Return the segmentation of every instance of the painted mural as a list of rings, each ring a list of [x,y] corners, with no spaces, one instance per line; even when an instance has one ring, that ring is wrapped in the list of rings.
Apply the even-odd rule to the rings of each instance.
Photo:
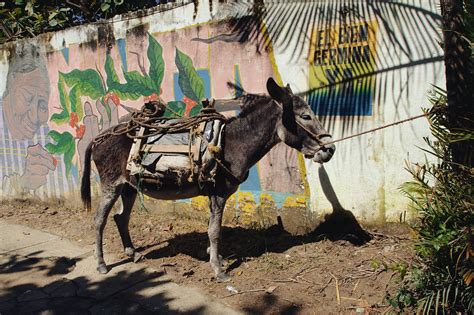
[[[374,71],[375,67],[375,56],[377,20],[347,23],[314,30],[311,37],[309,57],[310,66],[309,77],[309,86],[311,91],[308,102],[316,113],[320,115],[351,116],[371,116],[373,112],[372,101],[374,97],[375,81]]]
[[[2,195],[28,194],[61,197],[78,191],[85,150],[90,141],[101,132],[118,123],[119,117],[151,100],[162,98],[167,104],[166,117],[194,116],[202,107],[201,101],[206,98],[233,98],[239,91],[229,89],[226,82],[232,82],[249,92],[264,93],[267,77],[277,76],[270,52],[259,52],[250,44],[229,40],[222,40],[220,35],[228,32],[228,26],[223,22],[196,26],[165,33],[129,32],[126,38],[115,40],[108,46],[100,42],[69,46],[59,51],[45,53],[32,46],[20,47],[10,61],[7,85],[2,101],[2,149],[0,155],[2,186]],[[304,201],[304,181],[301,170],[304,166],[297,152],[282,145],[277,147],[256,166],[251,170],[248,180],[240,186],[240,195],[235,202],[258,204],[262,198],[273,201],[278,207],[300,195]],[[230,116],[235,115],[239,112],[224,112]]]
[[[46,60],[37,47],[27,44],[17,46],[15,54],[11,60],[6,80],[6,87],[0,102],[1,119],[0,124],[0,142],[1,146],[0,157],[0,174],[2,181],[2,195],[14,195],[29,191],[43,190],[43,186],[48,182],[54,183],[51,173],[61,174],[61,170],[57,168],[58,161],[47,150],[49,128],[47,123],[49,118],[50,83],[47,68]]]

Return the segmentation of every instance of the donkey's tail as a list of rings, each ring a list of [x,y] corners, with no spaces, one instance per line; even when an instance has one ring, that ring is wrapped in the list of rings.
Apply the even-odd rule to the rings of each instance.
[[[91,193],[90,182],[91,164],[91,160],[92,150],[93,140],[88,146],[85,152],[84,164],[83,168],[84,167],[82,176],[81,189],[81,198],[87,211],[91,211]]]

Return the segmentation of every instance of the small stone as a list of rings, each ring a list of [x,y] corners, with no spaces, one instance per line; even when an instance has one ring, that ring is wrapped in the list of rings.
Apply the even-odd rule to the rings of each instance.
[[[236,289],[236,288],[231,285],[227,285],[226,288],[231,294],[236,294],[240,292]]]
[[[365,313],[365,309],[361,307],[357,307],[359,308],[356,308],[356,313]]]
[[[267,288],[265,292],[270,294],[273,293],[278,286],[271,286]]]

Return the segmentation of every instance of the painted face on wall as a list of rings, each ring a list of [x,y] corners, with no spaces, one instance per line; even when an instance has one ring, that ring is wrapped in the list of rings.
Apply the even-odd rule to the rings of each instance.
[[[49,80],[46,73],[39,68],[36,68],[28,72],[20,72],[8,77],[12,82],[7,82],[7,89],[3,101],[3,106],[4,118],[8,129],[12,137],[17,140],[33,138],[40,126],[47,122],[49,115],[48,105],[50,88]]]

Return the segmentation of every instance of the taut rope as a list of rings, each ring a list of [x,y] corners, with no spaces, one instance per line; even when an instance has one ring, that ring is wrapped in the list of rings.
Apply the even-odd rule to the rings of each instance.
[[[392,123],[375,128],[368,130],[355,134],[348,136],[332,141],[323,144],[327,145],[343,141],[352,138],[356,137],[373,132],[393,126],[413,120],[420,118],[425,117],[429,114],[428,113],[424,113],[424,114],[419,115],[407,118],[407,119],[402,120]]]
[[[352,138],[356,137],[373,132],[393,126],[413,120],[424,117],[429,116],[429,112],[425,113],[392,123],[375,128],[355,134],[348,136],[332,141],[323,143],[320,139],[324,137],[331,136],[330,134],[323,134],[325,133],[317,134],[313,133],[302,124],[296,120],[296,123],[321,145],[320,151],[325,145],[328,145],[343,141]],[[283,110],[283,105],[278,102],[278,101],[273,101]],[[437,109],[433,107],[430,111],[431,112]]]

